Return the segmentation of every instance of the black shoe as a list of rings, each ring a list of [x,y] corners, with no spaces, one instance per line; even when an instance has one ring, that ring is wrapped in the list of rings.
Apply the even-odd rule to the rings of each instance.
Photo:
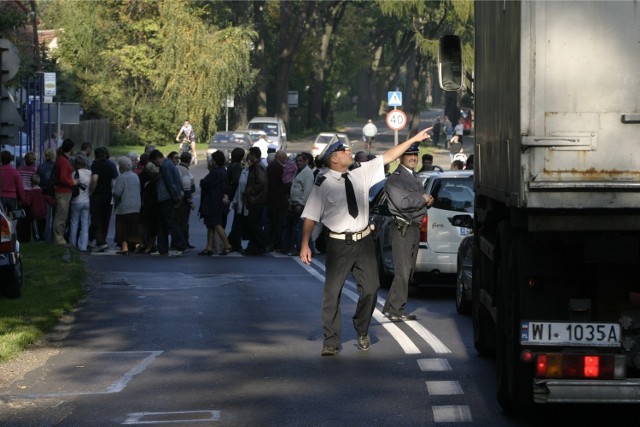
[[[392,322],[402,322],[412,320],[416,320],[417,318],[415,315],[411,314],[405,314],[401,315],[387,315],[388,319]]]
[[[321,354],[321,356],[335,356],[339,354],[339,349],[335,347],[323,347]]]
[[[368,334],[357,337],[359,338],[358,339],[358,345],[359,349],[363,351],[367,351],[369,350],[371,346],[371,342],[370,338]]]

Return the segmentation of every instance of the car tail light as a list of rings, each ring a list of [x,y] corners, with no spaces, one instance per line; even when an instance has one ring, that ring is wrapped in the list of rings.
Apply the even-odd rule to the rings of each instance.
[[[620,379],[625,377],[626,373],[626,361],[624,356],[612,354],[577,354],[548,353],[536,355],[536,378],[543,378],[586,379]]]
[[[428,215],[425,215],[422,220],[420,230],[420,241],[425,242],[427,241],[427,234],[428,226],[427,228],[428,219]]]
[[[9,222],[6,217],[0,215],[0,252],[6,253],[7,252],[12,252],[13,248],[13,243],[11,227]]]

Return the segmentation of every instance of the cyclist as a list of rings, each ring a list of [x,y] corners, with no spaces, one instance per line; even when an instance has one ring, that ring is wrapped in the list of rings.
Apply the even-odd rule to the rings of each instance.
[[[186,151],[191,153],[193,158],[192,163],[195,163],[197,166],[196,140],[195,133],[192,126],[188,120],[186,120],[180,129],[176,137],[176,141],[180,142],[180,134],[184,135],[181,142],[179,151],[184,152]]]

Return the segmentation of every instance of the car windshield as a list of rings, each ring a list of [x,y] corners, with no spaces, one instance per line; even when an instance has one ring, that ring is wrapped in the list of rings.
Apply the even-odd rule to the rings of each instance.
[[[249,128],[251,129],[255,129],[264,131],[268,136],[277,136],[278,134],[278,125],[275,123],[268,123],[254,122],[249,124]]]
[[[440,209],[458,212],[473,213],[474,196],[473,187],[473,182],[471,177],[466,177],[462,178],[438,178],[433,187],[431,194],[434,198],[434,202],[432,207]]]
[[[243,134],[232,134],[222,133],[220,134],[216,134],[213,139],[211,143],[213,144],[226,143],[239,143],[237,144],[246,143],[250,143],[247,135]]]

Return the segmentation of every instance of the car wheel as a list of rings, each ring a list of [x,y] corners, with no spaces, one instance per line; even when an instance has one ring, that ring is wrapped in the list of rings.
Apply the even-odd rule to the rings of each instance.
[[[4,295],[9,298],[19,298],[21,295],[21,289],[23,278],[23,274],[21,258],[18,258],[12,272],[8,276],[7,286],[3,290]]]
[[[463,271],[461,266],[462,262],[461,260],[458,260],[458,264],[456,282],[456,309],[459,314],[469,314],[471,310],[471,303],[465,297],[465,287],[464,276]]]

